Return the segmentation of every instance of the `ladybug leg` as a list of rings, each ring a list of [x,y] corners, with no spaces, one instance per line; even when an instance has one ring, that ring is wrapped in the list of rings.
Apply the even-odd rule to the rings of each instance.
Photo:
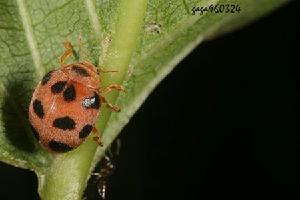
[[[101,134],[99,130],[98,132],[98,128],[97,130],[96,127],[93,127],[92,131],[95,135],[93,138],[93,139],[99,146],[103,147],[103,144],[100,138]]]
[[[112,104],[107,101],[106,98],[100,95],[100,99],[102,103],[106,104],[107,107],[116,112],[120,112],[120,108],[119,107]]]
[[[72,54],[73,56],[73,47],[71,43],[69,42],[64,42],[64,46],[66,50],[65,51],[60,58],[60,63],[62,67],[65,65],[65,60],[71,56]]]
[[[125,91],[125,89],[122,85],[116,84],[112,84],[104,88],[103,89],[101,92],[102,93],[107,93],[113,90],[113,89],[119,91]]]

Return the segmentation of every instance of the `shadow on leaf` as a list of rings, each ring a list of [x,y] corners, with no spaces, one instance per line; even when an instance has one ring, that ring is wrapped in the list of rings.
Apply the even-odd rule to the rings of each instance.
[[[1,107],[2,111],[2,115],[5,131],[6,137],[9,142],[19,150],[31,153],[37,151],[35,144],[35,140],[32,133],[28,119],[28,107],[31,93],[29,87],[25,84],[27,80],[21,80],[9,79],[12,81],[8,81],[8,85],[6,85],[6,94],[4,97],[3,104]]]

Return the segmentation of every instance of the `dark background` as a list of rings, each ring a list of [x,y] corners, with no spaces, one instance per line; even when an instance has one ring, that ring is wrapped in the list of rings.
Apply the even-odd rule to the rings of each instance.
[[[178,65],[174,70],[153,92],[123,131],[121,135],[122,147],[121,153],[116,159],[117,168],[108,185],[108,199],[150,200],[155,199],[202,199],[207,196],[212,197],[218,195],[225,197],[278,197],[278,195],[295,195],[299,189],[299,103],[299,35],[299,3],[295,1],[243,29],[208,42],[203,43]],[[37,180],[34,173],[0,163],[0,199],[37,199]]]

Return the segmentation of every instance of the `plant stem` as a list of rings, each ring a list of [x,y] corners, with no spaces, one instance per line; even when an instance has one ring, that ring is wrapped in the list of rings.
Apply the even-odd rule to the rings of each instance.
[[[72,152],[56,156],[49,170],[45,176],[39,176],[41,181],[40,190],[40,194],[43,200],[63,199],[68,200],[77,200],[81,198],[91,171],[93,167],[93,158],[98,146],[94,143],[90,137],[87,141],[78,148]],[[126,76],[131,58],[136,46],[141,28],[143,26],[144,18],[146,10],[147,0],[120,0],[119,17],[115,34],[112,38],[112,43],[109,48],[107,56],[103,59],[105,67],[110,68],[117,69],[118,73],[109,73],[101,75],[102,82],[101,86],[109,85],[111,83],[122,84],[125,76]],[[100,114],[100,119],[96,125],[99,130],[103,130],[109,120],[111,114],[110,110],[103,108]],[[102,140],[104,144],[103,150],[108,147],[114,138],[104,134]],[[118,92],[110,92],[112,93],[106,96],[111,103],[115,102],[118,96]]]

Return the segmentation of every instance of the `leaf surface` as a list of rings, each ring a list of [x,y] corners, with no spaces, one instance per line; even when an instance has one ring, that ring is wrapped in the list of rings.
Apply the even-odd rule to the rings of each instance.
[[[33,170],[39,175],[39,192],[43,199],[80,199],[86,183],[93,168],[103,155],[105,150],[120,132],[135,112],[159,82],[190,52],[203,40],[212,38],[240,27],[267,13],[289,1],[285,0],[234,0],[148,0],[131,1],[127,0],[95,0],[53,0],[49,1],[37,0],[0,0],[0,160],[15,166]],[[126,92],[119,95],[115,91],[106,97],[123,109],[121,113],[112,113],[104,107],[96,127],[103,131],[102,141],[106,145],[100,148],[89,138],[84,144],[74,151],[61,155],[52,155],[43,150],[33,137],[28,120],[28,107],[33,89],[45,73],[50,70],[59,68],[59,57],[65,51],[62,45],[66,41],[70,41],[78,53],[80,60],[88,60],[96,65],[100,65],[104,68],[118,70],[118,73],[101,75],[103,86],[113,83],[125,84]],[[193,8],[217,5],[236,4],[242,9],[237,13],[217,13],[205,12],[201,16],[199,12],[192,15]],[[75,61],[74,57],[69,62]]]

